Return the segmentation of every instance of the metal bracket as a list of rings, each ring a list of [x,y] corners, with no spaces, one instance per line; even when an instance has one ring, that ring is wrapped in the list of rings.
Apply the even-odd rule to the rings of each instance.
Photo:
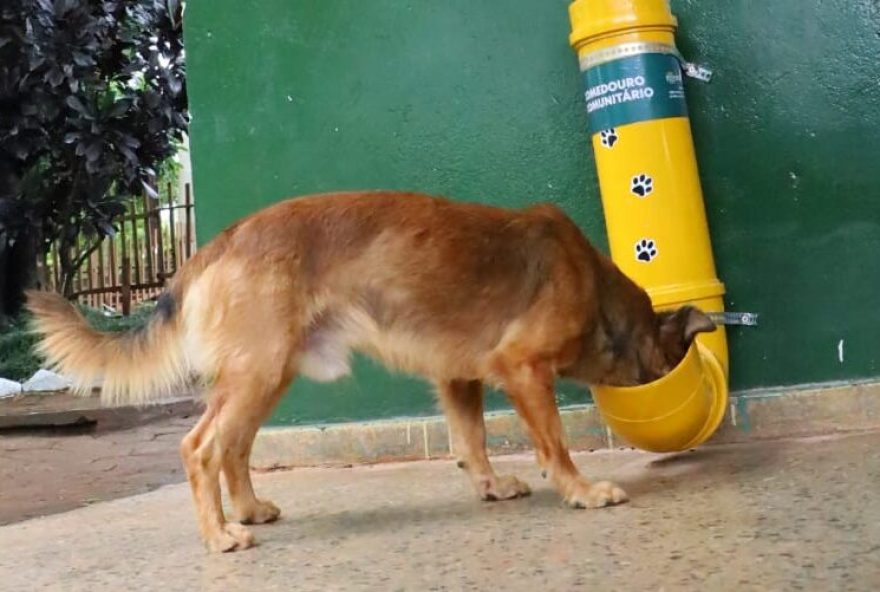
[[[674,54],[677,59],[684,74],[689,77],[706,83],[710,82],[713,72],[712,70],[705,66],[697,64],[692,62],[688,62],[676,48],[674,50]]]
[[[682,68],[686,76],[704,82],[710,82],[713,72],[710,68],[693,63],[684,61],[684,59],[679,56]]]
[[[727,325],[754,326],[758,326],[758,313],[740,312],[708,312],[707,315],[716,325]]]

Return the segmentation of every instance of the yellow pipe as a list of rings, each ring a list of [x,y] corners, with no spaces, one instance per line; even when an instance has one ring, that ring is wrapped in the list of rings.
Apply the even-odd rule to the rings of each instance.
[[[692,303],[707,312],[723,310],[724,287],[716,275],[682,81],[682,71],[673,39],[677,24],[666,0],[576,0],[569,7],[572,30],[570,41],[578,55],[586,86],[585,98],[612,259],[630,277],[646,289],[658,311]],[[697,355],[691,356],[703,369],[705,388],[711,391],[692,400],[695,425],[703,413],[705,422],[686,434],[681,422],[652,427],[642,415],[629,422],[616,411],[627,389],[594,389],[598,407],[612,427],[635,445],[652,450],[677,450],[697,445],[710,437],[723,417],[727,396],[728,349],[724,329],[698,336]],[[662,404],[669,381],[639,387],[639,395],[652,413],[668,416]],[[690,390],[695,393],[704,387],[695,385]],[[659,406],[649,402],[657,398]]]

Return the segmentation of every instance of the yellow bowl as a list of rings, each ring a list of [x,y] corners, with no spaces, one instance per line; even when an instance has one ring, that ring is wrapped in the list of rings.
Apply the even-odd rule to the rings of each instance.
[[[669,374],[654,382],[633,387],[594,386],[591,390],[598,408],[605,421],[613,431],[635,447],[656,452],[679,451],[694,447],[706,441],[715,431],[723,418],[727,406],[728,390],[725,374],[721,365],[709,349],[696,341],[682,361]]]

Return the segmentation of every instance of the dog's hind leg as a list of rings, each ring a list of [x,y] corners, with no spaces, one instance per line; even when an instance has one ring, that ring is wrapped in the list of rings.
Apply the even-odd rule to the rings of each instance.
[[[181,454],[191,487],[202,538],[211,551],[222,552],[248,548],[253,545],[253,537],[247,529],[239,524],[227,522],[222,508],[219,476],[222,468],[226,478],[234,511],[239,520],[250,522],[265,522],[277,518],[279,511],[271,502],[258,500],[254,494],[249,474],[248,459],[255,434],[260,424],[271,411],[288,381],[278,373],[228,369],[221,372],[207,397],[207,410],[196,426],[184,439],[181,445]]]
[[[287,382],[275,388],[256,388],[248,392],[236,392],[236,399],[227,401],[223,409],[231,418],[223,427],[222,439],[224,444],[222,467],[234,512],[235,519],[244,524],[259,524],[275,521],[281,513],[278,507],[270,501],[258,499],[255,495],[250,475],[249,460],[254,439],[260,425],[272,411],[283,392]]]
[[[481,382],[477,380],[471,381],[458,380],[437,385],[441,403],[444,409],[452,436],[454,451],[459,460],[459,465],[467,471],[479,496],[484,500],[491,501],[508,499],[529,495],[530,490],[527,484],[512,476],[500,476],[496,475],[488,459],[486,449],[486,437],[483,412],[483,391]]]
[[[224,386],[218,382],[210,395],[207,409],[197,424],[181,442],[180,451],[191,488],[200,532],[203,540],[208,548],[214,552],[222,552],[246,548],[253,544],[253,537],[245,528],[238,524],[231,524],[226,522],[222,509],[219,477],[222,461],[222,448],[217,429],[218,416],[222,409],[223,403]]]

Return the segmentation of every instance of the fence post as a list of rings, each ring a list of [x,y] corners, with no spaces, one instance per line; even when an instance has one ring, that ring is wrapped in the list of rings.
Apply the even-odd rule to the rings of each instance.
[[[132,201],[130,205],[132,228],[132,250],[131,254],[134,258],[135,276],[135,283],[140,284],[142,280],[141,269],[141,254],[138,237],[137,217],[137,210],[136,201]]]
[[[127,317],[131,311],[131,274],[130,261],[129,257],[125,256],[122,259],[122,275],[121,298],[122,314]]]
[[[172,185],[169,181],[168,186],[168,199],[169,225],[170,251],[172,266],[170,273],[175,274],[179,266],[177,254],[178,250],[177,248],[175,222],[175,207],[172,190]]]
[[[105,249],[106,239],[102,239],[96,252],[97,259],[98,277],[98,286],[101,291],[97,294],[97,306],[102,307],[106,304],[106,295],[103,291],[107,283],[106,279],[105,258]]]
[[[191,199],[190,184],[185,184],[185,206],[186,232],[185,255],[187,260],[191,257],[192,245],[192,203]]]
[[[152,211],[152,216],[154,216],[154,227],[156,234],[156,248],[157,256],[155,261],[156,269],[156,276],[159,282],[164,285],[166,281],[165,251],[164,244],[162,219],[161,215],[162,209],[161,195],[156,200],[154,209]]]
[[[60,291],[62,283],[62,277],[60,269],[59,247],[60,243],[58,241],[54,241],[51,248],[52,250],[53,274],[54,280],[54,291]]]
[[[145,275],[146,273],[145,283],[153,282],[156,278],[155,274],[153,245],[153,234],[152,215],[150,207],[150,200],[144,193],[142,200],[144,210],[143,214],[144,230],[144,243],[146,259],[145,266]]]

